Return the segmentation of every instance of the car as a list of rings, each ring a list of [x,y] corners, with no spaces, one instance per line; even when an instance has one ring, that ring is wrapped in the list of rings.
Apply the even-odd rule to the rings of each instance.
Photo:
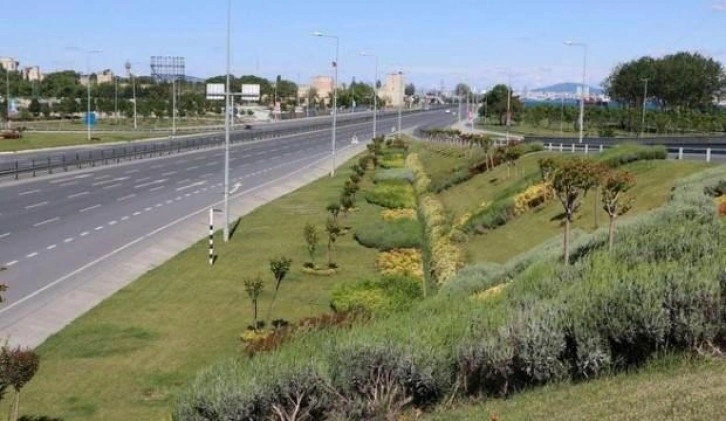
[[[448,109],[447,110],[446,108],[445,113],[449,113],[452,111]]]

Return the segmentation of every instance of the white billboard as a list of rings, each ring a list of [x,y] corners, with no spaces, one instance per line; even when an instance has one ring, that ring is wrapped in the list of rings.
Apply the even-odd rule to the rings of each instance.
[[[251,101],[260,101],[260,84],[242,84],[241,89],[242,87],[241,96],[242,100]]]
[[[225,84],[221,83],[207,83],[206,88],[206,100],[223,100],[225,93]]]

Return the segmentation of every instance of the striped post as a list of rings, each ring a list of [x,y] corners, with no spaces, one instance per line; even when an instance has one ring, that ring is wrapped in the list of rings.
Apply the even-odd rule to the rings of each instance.
[[[600,144],[599,147],[599,152],[602,153],[604,148],[603,149],[603,144]]]
[[[209,265],[214,265],[214,240],[213,236],[214,232],[214,209],[210,207],[209,214],[209,257],[208,255],[209,261]]]
[[[584,153],[587,155],[589,151],[589,145],[587,144],[585,144],[584,149]]]
[[[711,148],[707,148],[706,151],[706,162],[711,162]]]

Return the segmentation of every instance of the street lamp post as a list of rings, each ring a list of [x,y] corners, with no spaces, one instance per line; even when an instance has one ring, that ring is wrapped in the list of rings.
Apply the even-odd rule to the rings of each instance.
[[[565,44],[569,46],[575,46],[583,48],[583,65],[582,76],[581,99],[580,103],[579,126],[579,143],[583,143],[584,116],[585,87],[586,83],[587,52],[587,44],[580,42],[566,41]]]
[[[5,67],[6,79],[6,99],[5,97],[6,103],[6,129],[10,129],[11,125],[10,124],[10,113],[11,109],[10,100],[10,89],[9,76],[10,72],[9,65]]]
[[[114,76],[115,86],[114,110],[114,118],[118,123],[118,76]]]
[[[224,225],[223,234],[224,242],[228,242],[230,233],[229,226],[229,165],[230,143],[230,96],[231,40],[231,0],[227,0],[227,19],[226,42],[226,76],[225,99],[225,142],[224,165],[224,220]]]
[[[86,52],[86,60],[87,82],[87,113],[86,117],[87,129],[87,139],[89,143],[91,140],[91,120],[90,116],[91,110],[91,84],[90,61],[90,54],[97,54],[101,52],[100,50],[90,50]]]
[[[644,84],[644,94],[642,108],[642,113],[641,134],[641,138],[642,136],[643,138],[645,129],[646,105],[647,94],[648,84],[649,79],[647,78],[643,78]]]
[[[125,67],[129,75],[132,86],[133,104],[133,110],[134,128],[136,131],[137,127],[137,115],[136,92],[136,87],[134,75],[131,71],[131,62],[127,60],[125,64]]]
[[[373,107],[374,105],[373,112],[373,137],[377,136],[377,115],[378,111],[377,106],[377,97],[376,86],[378,78],[378,56],[376,55],[364,52],[361,52],[361,55],[364,56],[373,57],[375,62],[375,73],[373,83]]]
[[[399,79],[399,93],[400,101],[398,113],[398,136],[401,137],[402,123],[402,111],[404,102],[403,79],[403,71],[398,71]]]
[[[335,39],[335,59],[333,66],[335,69],[334,73],[333,100],[333,107],[332,130],[331,143],[332,165],[330,175],[331,177],[335,175],[336,147],[336,137],[337,115],[337,92],[339,49],[339,37],[335,35],[326,34],[319,32],[314,32],[313,36]]]

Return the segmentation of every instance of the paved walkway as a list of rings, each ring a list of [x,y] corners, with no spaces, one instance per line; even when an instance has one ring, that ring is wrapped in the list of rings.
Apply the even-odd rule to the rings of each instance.
[[[485,130],[477,128],[474,128],[464,120],[463,120],[452,125],[451,128],[459,130],[464,133],[476,133],[487,134],[492,136],[506,138],[507,135],[506,132],[502,132]],[[512,134],[510,132],[509,137],[511,139],[515,139],[520,140],[524,138],[518,135]]]

